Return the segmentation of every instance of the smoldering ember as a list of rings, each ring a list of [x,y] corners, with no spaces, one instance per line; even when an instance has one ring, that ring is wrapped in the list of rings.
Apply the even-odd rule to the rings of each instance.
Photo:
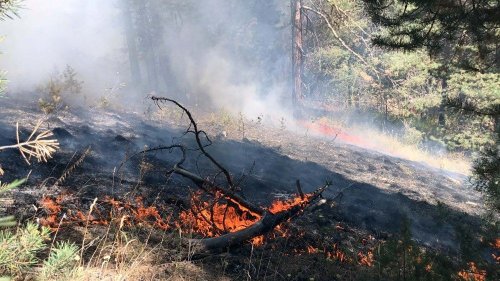
[[[84,1],[0,0],[0,253],[0,280],[451,280],[474,281],[500,280],[500,113],[499,6],[497,1],[275,0],[134,0]]]

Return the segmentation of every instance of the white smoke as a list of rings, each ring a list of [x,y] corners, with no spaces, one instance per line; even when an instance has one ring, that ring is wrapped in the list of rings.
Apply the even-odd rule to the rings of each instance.
[[[115,79],[120,49],[123,45],[123,39],[119,24],[119,11],[116,7],[115,1],[81,0],[29,0],[22,2],[23,8],[19,11],[20,19],[0,21],[0,35],[4,36],[4,40],[0,45],[1,54],[0,61],[0,69],[6,71],[10,92],[33,90],[37,84],[47,80],[49,75],[56,70],[62,71],[67,64],[74,68],[85,83],[88,92],[100,91]]]
[[[283,41],[275,34],[287,34],[289,29],[279,29],[276,23],[262,24],[256,18],[261,16],[258,12],[249,10],[250,4],[241,5],[244,1],[206,0],[208,1],[192,1],[190,8],[183,11],[162,11],[164,16],[158,29],[165,43],[160,52],[168,61],[170,72],[163,74],[173,76],[178,92],[175,96],[188,96],[189,101],[200,101],[208,99],[212,105],[253,118],[262,115],[272,115],[276,120],[289,114],[282,101],[290,100],[285,75],[282,80],[263,83],[262,78],[274,74],[268,73],[260,66],[255,64],[256,59],[234,51],[254,45],[258,48],[266,44]],[[24,8],[18,12],[21,18],[0,22],[0,34],[6,38],[0,45],[0,69],[7,72],[9,92],[33,91],[41,83],[47,80],[55,70],[61,71],[69,64],[84,82],[84,92],[90,98],[99,98],[107,88],[113,87],[119,81],[131,83],[123,14],[123,0],[50,0],[28,0],[23,2]],[[148,94],[135,89],[123,94],[121,101],[139,100]],[[268,64],[282,64],[274,68],[283,70],[283,63],[289,55],[284,52],[272,60],[260,60]],[[288,3],[277,2],[286,10]],[[158,93],[168,95],[173,93]],[[267,50],[259,51],[264,54]]]

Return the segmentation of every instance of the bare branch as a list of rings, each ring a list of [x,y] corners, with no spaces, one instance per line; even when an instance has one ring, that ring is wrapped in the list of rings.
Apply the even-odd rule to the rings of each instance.
[[[247,209],[253,213],[260,215],[264,214],[264,210],[261,208],[249,202],[237,194],[231,191],[218,186],[213,183],[206,180],[182,168],[178,165],[174,165],[173,171],[178,174],[193,181],[199,188],[211,194],[215,194],[218,192],[222,194],[228,200]]]
[[[376,77],[380,80],[378,72],[372,65],[367,62],[364,58],[345,43],[345,42],[339,35],[331,23],[327,15],[326,15],[322,12],[308,6],[302,6],[302,9],[315,13],[321,17],[325,22],[335,38],[340,42],[342,46],[350,52],[360,61],[374,71],[374,73],[378,76]]]
[[[174,104],[185,112],[188,117],[190,121],[190,127],[192,124],[196,141],[201,152],[218,168],[223,172],[225,176],[230,189],[234,190],[235,186],[234,185],[231,177],[228,171],[205,150],[206,146],[201,143],[200,134],[203,134],[210,143],[211,143],[207,135],[204,131],[199,130],[196,122],[192,116],[191,112],[175,100],[163,97],[152,96],[151,98],[157,105],[160,109],[159,102],[170,102]]]

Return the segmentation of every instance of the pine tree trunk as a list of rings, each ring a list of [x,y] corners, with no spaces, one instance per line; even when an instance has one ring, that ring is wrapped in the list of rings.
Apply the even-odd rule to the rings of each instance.
[[[292,18],[292,78],[293,76],[292,98],[294,110],[294,114],[296,118],[300,118],[300,115],[303,97],[302,86],[303,55],[302,50],[303,52],[302,21],[302,0],[291,0]]]
[[[440,103],[438,118],[438,123],[439,127],[444,128],[446,125],[446,111],[445,113],[446,107],[446,93],[448,86],[447,82],[447,78],[443,78],[442,83],[442,92],[443,90],[442,96],[441,105]]]
[[[125,23],[125,33],[127,44],[129,58],[131,79],[132,83],[134,83],[134,88],[141,89],[141,84],[142,80],[137,47],[137,34],[134,25],[132,5],[131,0],[127,0],[122,6]]]

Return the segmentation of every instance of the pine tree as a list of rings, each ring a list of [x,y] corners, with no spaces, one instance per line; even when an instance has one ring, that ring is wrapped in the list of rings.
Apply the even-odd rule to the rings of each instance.
[[[20,8],[22,8],[22,4],[21,4],[23,0],[0,0],[0,20],[11,19],[15,17],[18,17],[18,13],[17,13]]]
[[[482,72],[497,72],[500,67],[499,39],[500,17],[499,1],[481,0],[400,0],[396,1],[382,0],[364,0],[367,10],[373,22],[383,27],[383,32],[377,35],[373,40],[376,45],[392,48],[410,50],[414,50],[424,47],[433,55],[438,56],[448,61],[452,60],[455,65],[463,69]]]

